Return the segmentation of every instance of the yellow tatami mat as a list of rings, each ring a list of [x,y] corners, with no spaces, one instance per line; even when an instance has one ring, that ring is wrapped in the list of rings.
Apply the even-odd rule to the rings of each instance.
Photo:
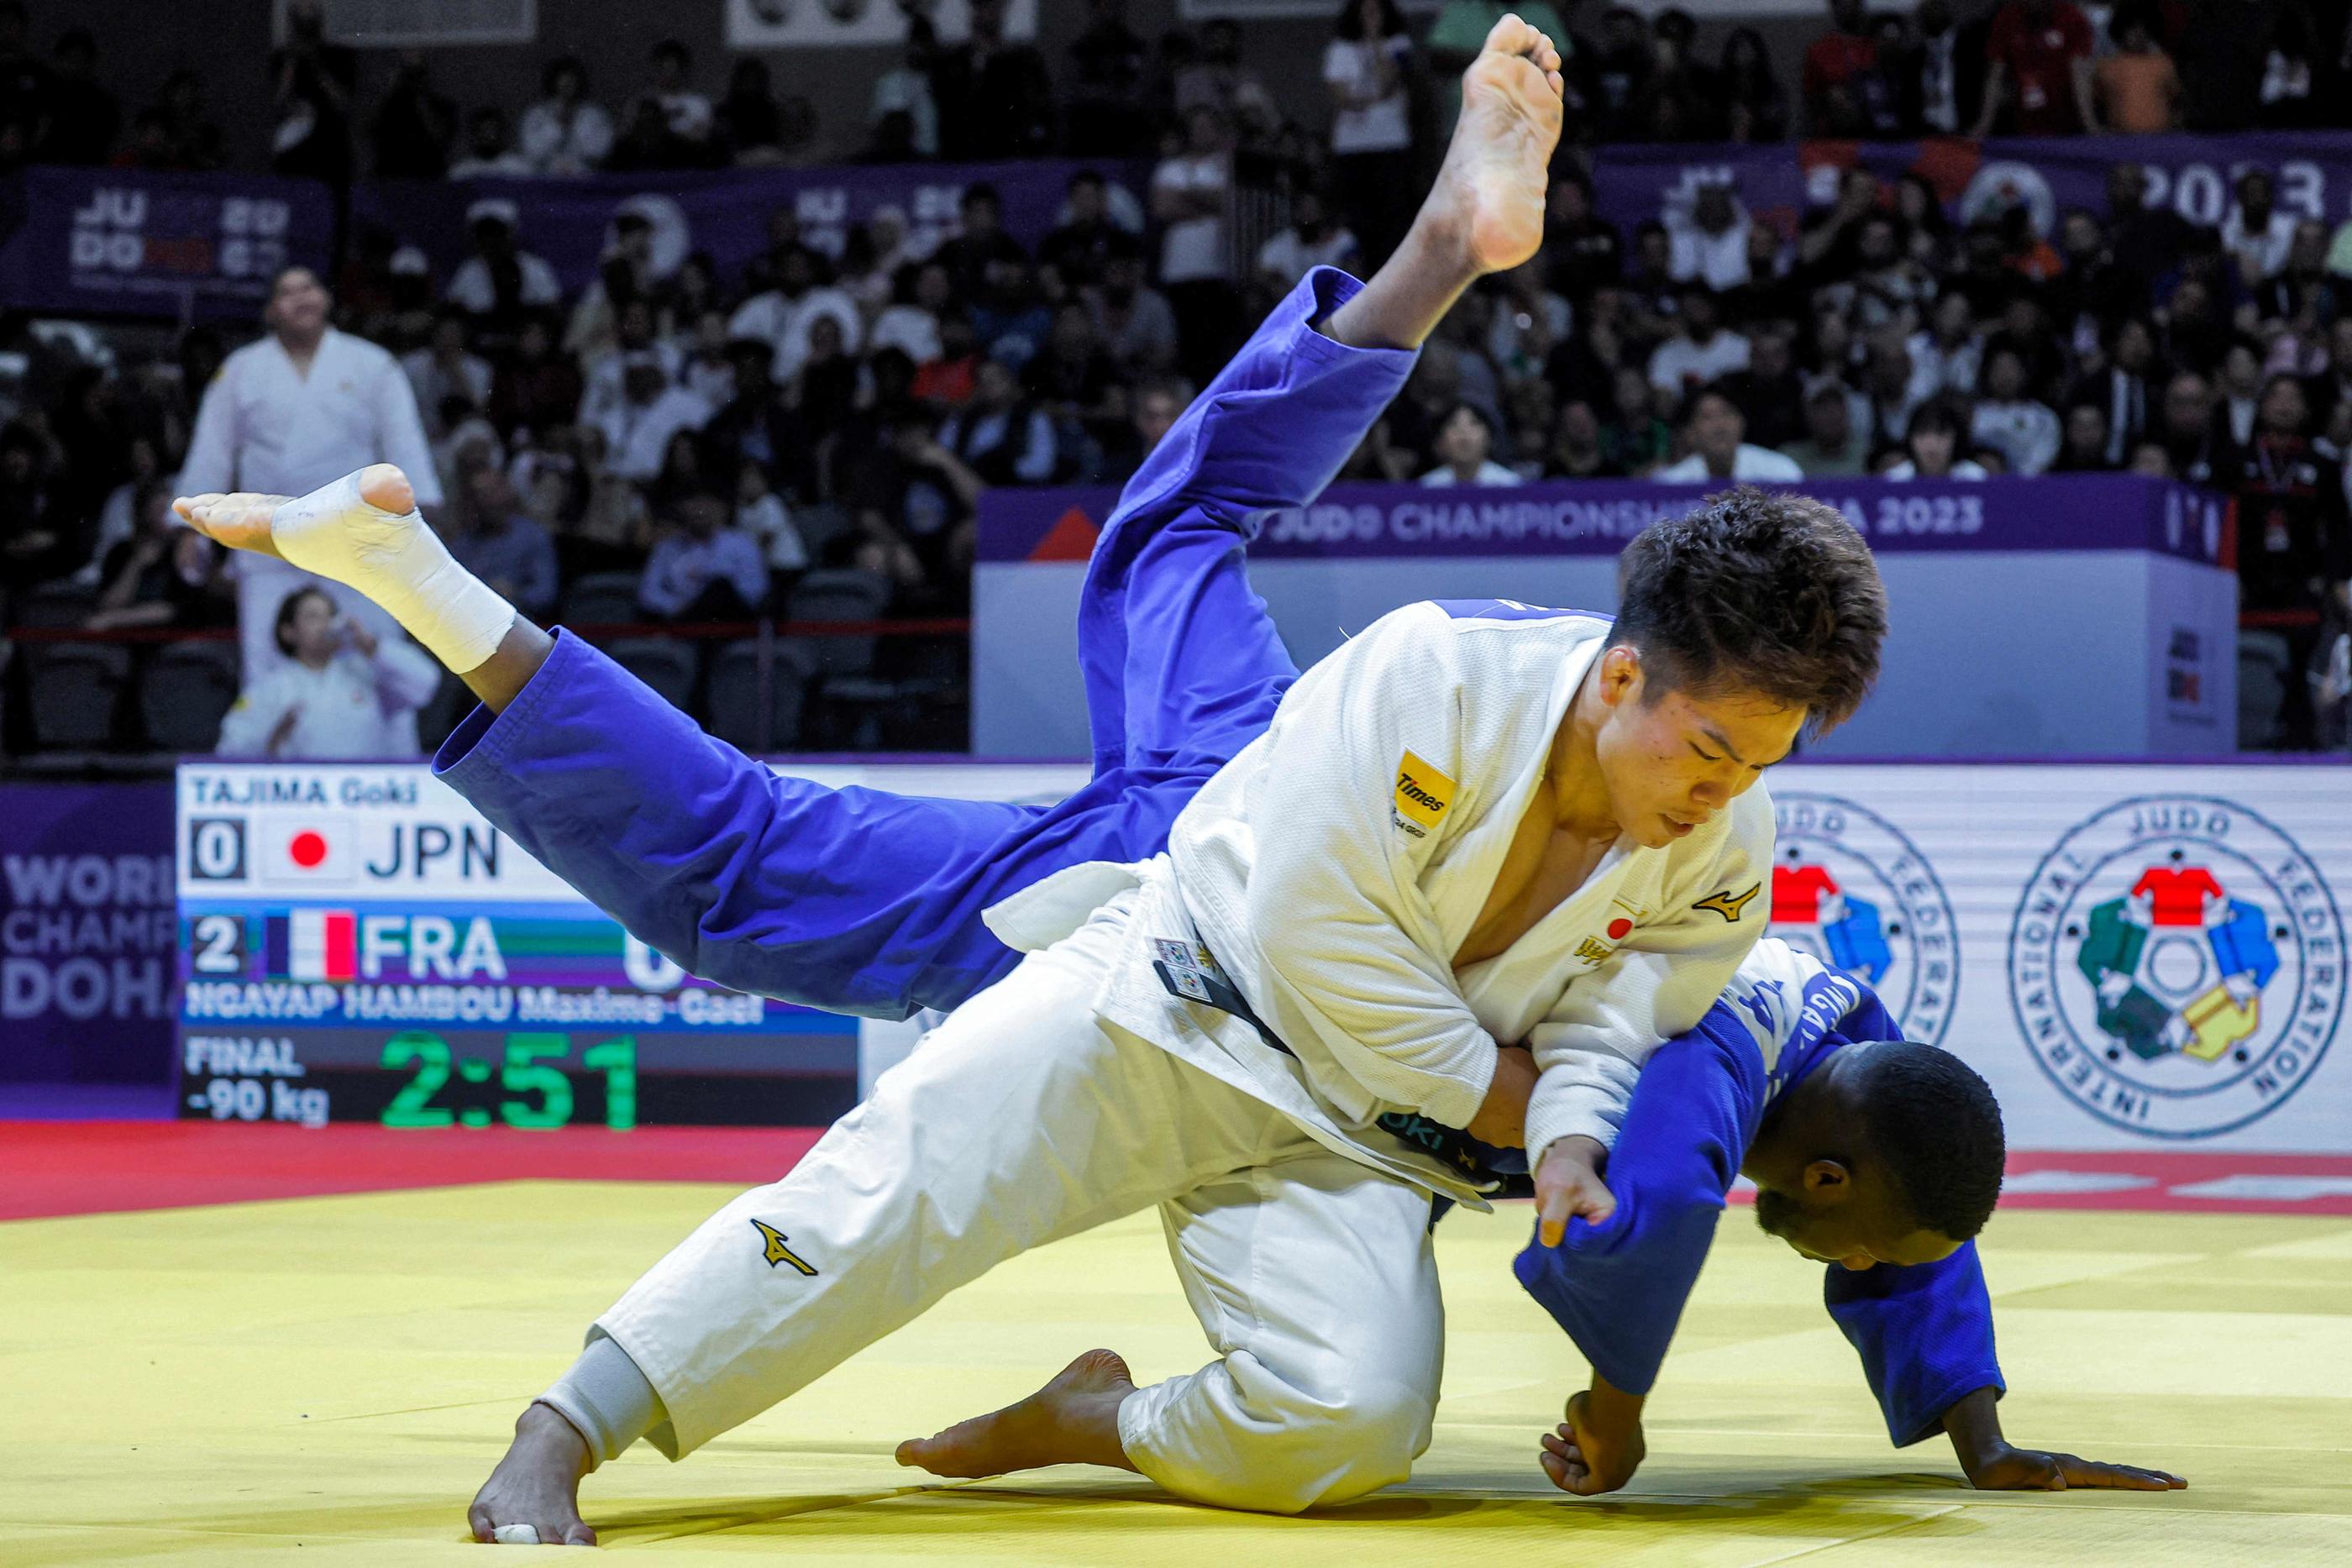
[[[2014,1440],[2185,1472],[2185,1494],[1977,1494],[1964,1489],[1945,1445],[1890,1450],[1853,1357],[1820,1307],[1821,1275],[1731,1213],[1651,1408],[1649,1463],[1626,1493],[1591,1501],[1554,1493],[1535,1464],[1536,1440],[1585,1369],[1507,1271],[1528,1221],[1524,1207],[1493,1218],[1456,1214],[1439,1228],[1453,1330],[1436,1441],[1411,1483],[1349,1508],[1292,1521],[1177,1504],[1134,1477],[1068,1468],[999,1482],[922,1484],[889,1459],[894,1442],[1023,1395],[1082,1348],[1119,1348],[1145,1380],[1194,1367],[1205,1354],[1150,1218],[1016,1260],[762,1418],[675,1467],[643,1448],[590,1479],[585,1511],[610,1549],[688,1562],[1243,1565],[1530,1563],[1854,1568],[2352,1563],[2352,1221],[2021,1211],[1998,1218],[1988,1241]],[[588,1319],[729,1192],[704,1186],[530,1183],[0,1224],[0,1565],[484,1563],[464,1534],[463,1507],[502,1448],[514,1412],[566,1364]]]

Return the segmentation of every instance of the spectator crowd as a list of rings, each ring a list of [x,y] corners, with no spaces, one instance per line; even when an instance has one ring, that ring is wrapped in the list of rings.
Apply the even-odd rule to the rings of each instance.
[[[2200,225],[2147,200],[2147,178],[2119,141],[2104,211],[2063,210],[2042,233],[2023,204],[1956,221],[1927,178],[1848,170],[1830,201],[1783,226],[1720,182],[1626,229],[1595,207],[1591,143],[2306,126],[2352,112],[2344,80],[2344,9],[2255,0],[2116,6],[2093,21],[2066,0],[1926,1],[1906,15],[1838,0],[1785,86],[1760,33],[1738,27],[1704,60],[1688,15],[1608,9],[1590,37],[1541,2],[1513,7],[1562,40],[1570,120],[1537,259],[1465,297],[1344,476],[1486,487],[1551,479],[1792,480],[1875,474],[1900,480],[2122,470],[2192,480],[2236,497],[2244,609],[2286,674],[2279,713],[2252,742],[2298,747],[2338,740],[2352,557],[2352,223],[2336,230],[2284,208],[2270,172],[2245,170],[2218,225]],[[566,612],[584,580],[633,581],[621,620],[718,625],[784,612],[809,573],[861,573],[892,615],[959,615],[966,606],[978,500],[992,486],[1122,483],[1272,299],[1320,263],[1369,271],[1401,237],[1454,107],[1446,87],[1504,5],[1454,0],[1417,28],[1388,0],[1340,8],[1321,63],[1323,104],[1279,103],[1229,20],[1145,42],[1105,0],[1060,62],[1003,35],[1001,5],[974,0],[971,37],[943,43],[921,26],[874,85],[862,155],[878,161],[1086,152],[1141,158],[1142,188],[1080,171],[1049,233],[1024,244],[988,184],[967,185],[954,234],[926,249],[907,214],[888,208],[822,246],[782,207],[748,267],[658,256],[652,222],[623,204],[592,283],[568,296],[513,202],[478,199],[467,211],[472,254],[444,277],[397,233],[357,232],[331,277],[299,277],[342,337],[382,346],[399,368],[452,549],[535,616]],[[142,363],[84,325],[0,319],[0,349],[26,366],[0,425],[0,585],[12,616],[120,630],[236,620],[219,561],[169,520],[167,501],[230,343],[202,326]],[[295,0],[273,69],[277,170],[345,182],[364,142],[378,175],[562,174],[803,162],[816,133],[806,100],[777,93],[761,59],[736,59],[715,98],[682,45],[655,47],[638,94],[610,106],[574,60],[550,62],[534,103],[457,108],[412,57],[362,105],[351,55],[326,41],[316,5]],[[86,33],[69,29],[37,61],[21,6],[0,0],[0,78],[11,82],[0,160],[213,167],[221,140],[185,72],[123,128]],[[317,620],[277,622],[281,604],[243,608],[248,643],[335,668]],[[1279,222],[1243,224],[1242,193],[1274,193]],[[283,283],[268,329],[293,349]]]

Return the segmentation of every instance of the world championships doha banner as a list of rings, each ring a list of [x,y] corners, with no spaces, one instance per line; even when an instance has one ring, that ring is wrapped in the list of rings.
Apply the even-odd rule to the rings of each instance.
[[[1797,765],[1769,776],[1780,832],[1775,863],[1749,910],[1770,908],[1770,931],[1869,979],[1916,1037],[1953,1050],[1989,1077],[2020,1149],[2122,1149],[2179,1145],[2240,1151],[2352,1153],[2352,1047],[2345,1047],[2346,904],[2352,902],[2352,768],[2323,765]],[[595,915],[418,766],[318,768],[189,763],[179,778],[179,895],[186,993],[179,1019],[182,1114],[215,1119],[375,1119],[399,1125],[551,1125],[550,1117],[611,1121],[622,1088],[639,1120],[746,1120],[842,1108],[854,1025],[701,986]],[[1070,764],[810,768],[824,781],[995,799],[1055,799],[1084,777]]]

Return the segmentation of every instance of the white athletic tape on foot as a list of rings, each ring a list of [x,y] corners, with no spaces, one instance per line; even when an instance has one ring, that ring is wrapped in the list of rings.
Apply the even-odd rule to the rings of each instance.
[[[541,1538],[535,1527],[529,1524],[510,1524],[495,1527],[493,1537],[494,1543],[506,1544],[537,1545],[541,1543]]]
[[[351,586],[378,604],[457,674],[480,667],[496,650],[515,619],[515,609],[456,560],[417,512],[393,514],[362,500],[357,473],[280,506],[273,516],[270,534],[280,553],[292,564]]]

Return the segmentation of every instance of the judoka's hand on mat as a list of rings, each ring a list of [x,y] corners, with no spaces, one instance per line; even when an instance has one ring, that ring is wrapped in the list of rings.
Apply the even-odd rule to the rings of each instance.
[[[1946,1411],[1942,1420],[1969,1481],[1978,1490],[2051,1490],[2092,1489],[2159,1490],[2185,1489],[2185,1479],[2159,1470],[2085,1459],[2072,1454],[2021,1448],[2011,1444],[2001,1431],[1993,1388],[1973,1390]]]
[[[1547,1248],[1561,1244],[1569,1220],[1579,1216],[1594,1225],[1602,1224],[1613,1215],[1616,1201],[1600,1175],[1606,1163],[1606,1150],[1596,1140],[1578,1134],[1556,1139],[1543,1155],[1533,1177],[1538,1214],[1538,1241]]]
[[[1526,1113],[1538,1076],[1530,1051],[1520,1046],[1500,1047],[1496,1071],[1479,1110],[1464,1132],[1496,1148],[1518,1148],[1524,1145]]]
[[[1541,1468],[1558,1488],[1580,1495],[1597,1495],[1619,1489],[1631,1479],[1647,1453],[1640,1417],[1643,1399],[1613,1388],[1596,1374],[1591,1390],[1576,1393],[1568,1402],[1563,1423],[1542,1438]]]

